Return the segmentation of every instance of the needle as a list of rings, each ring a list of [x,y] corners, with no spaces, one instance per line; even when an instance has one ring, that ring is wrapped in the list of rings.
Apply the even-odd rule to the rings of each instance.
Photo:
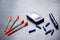
[[[7,32],[5,34],[9,33],[12,28],[16,22],[19,18],[19,16],[16,16],[16,19],[13,23],[9,28]]]
[[[22,19],[19,24],[15,26],[15,27],[10,30],[12,31],[13,30],[24,23],[24,20]]]
[[[19,30],[27,26],[28,24],[28,22],[24,22],[24,25],[17,29],[13,31],[10,31],[7,35],[9,36]]]
[[[12,16],[9,16],[8,19],[8,23],[5,29],[4,28],[4,32],[6,32],[8,28],[8,26],[12,19]]]

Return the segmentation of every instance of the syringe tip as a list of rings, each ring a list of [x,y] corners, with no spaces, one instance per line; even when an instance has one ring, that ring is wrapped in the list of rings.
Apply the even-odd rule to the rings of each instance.
[[[16,19],[19,19],[20,16],[16,16]]]
[[[27,26],[28,24],[28,22],[25,22],[24,25]]]
[[[10,16],[9,15],[8,20],[11,20],[12,18],[12,16]]]
[[[24,22],[23,18],[21,21],[21,24],[25,23]]]

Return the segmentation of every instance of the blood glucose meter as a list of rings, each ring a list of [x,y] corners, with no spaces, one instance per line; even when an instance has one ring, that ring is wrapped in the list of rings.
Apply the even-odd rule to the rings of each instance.
[[[39,15],[35,13],[30,14],[26,15],[27,19],[34,23],[35,24],[39,24],[43,22],[44,22],[44,18]]]

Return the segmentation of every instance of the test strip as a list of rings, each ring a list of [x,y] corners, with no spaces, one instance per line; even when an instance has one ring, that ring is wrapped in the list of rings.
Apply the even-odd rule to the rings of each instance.
[[[13,31],[10,31],[7,35],[9,36],[21,29],[27,26],[28,26],[28,22],[25,22],[24,25],[17,29]]]
[[[41,29],[41,27],[37,25],[35,26],[40,29]]]
[[[37,30],[35,29],[31,30],[30,29],[29,33],[35,32]]]
[[[52,36],[54,32],[54,29],[52,29],[50,30],[45,33],[46,35],[50,33],[51,33]]]
[[[54,31],[54,29],[50,30],[52,31],[51,35],[53,35]]]
[[[43,25],[43,30],[46,31],[46,29]]]
[[[52,13],[50,13],[49,16],[55,28],[58,30],[58,24],[54,17]]]
[[[51,23],[49,22],[44,26],[46,27]]]
[[[43,30],[46,31],[46,27],[51,23],[49,21],[47,24],[43,26]]]
[[[45,33],[46,35],[52,32],[51,31],[50,29],[49,31],[48,31]]]

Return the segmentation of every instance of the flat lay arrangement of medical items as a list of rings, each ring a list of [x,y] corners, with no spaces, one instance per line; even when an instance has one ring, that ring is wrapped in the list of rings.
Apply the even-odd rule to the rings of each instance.
[[[53,15],[53,13],[49,13],[48,17],[49,16],[49,20],[50,20],[50,22],[48,22],[43,25],[42,25],[42,27],[41,26],[39,26],[41,24],[45,22],[45,18],[38,14],[38,13],[26,14],[26,19],[27,19],[27,21],[26,20],[24,20],[24,18],[22,18],[16,26],[14,26],[16,23],[22,17],[20,15],[16,15],[15,18],[12,24],[11,24],[11,21],[12,21],[13,17],[10,15],[10,16],[9,15],[7,20],[8,20],[8,23],[6,25],[4,29],[4,33],[5,35],[10,36],[10,35],[13,35],[15,32],[19,31],[21,29],[21,30],[24,30],[22,28],[25,28],[25,27],[29,26],[30,23],[29,22],[33,23],[35,25],[36,28],[40,29],[40,30],[43,29],[45,35],[51,34],[51,36],[54,35],[54,33],[56,29],[58,31],[59,30],[59,25],[58,25],[58,22],[56,21],[57,19],[55,19],[54,15]],[[34,28],[33,29],[27,31],[29,34],[33,34],[37,29]],[[47,29],[51,23],[52,22],[54,28],[47,30]],[[28,22],[28,21],[30,21]],[[51,26],[52,27],[52,26]]]

